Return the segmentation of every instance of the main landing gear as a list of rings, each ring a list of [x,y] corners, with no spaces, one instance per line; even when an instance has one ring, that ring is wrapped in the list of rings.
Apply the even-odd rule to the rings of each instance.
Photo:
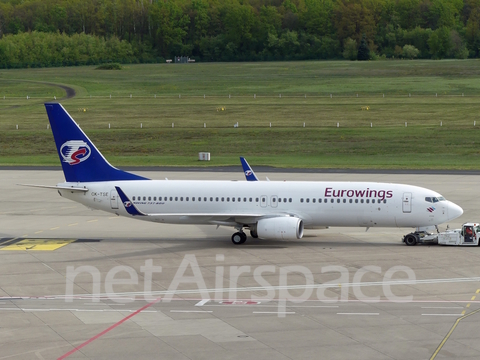
[[[233,244],[238,245],[245,243],[246,239],[247,241],[247,236],[243,231],[239,231],[239,232],[234,233],[231,238]]]

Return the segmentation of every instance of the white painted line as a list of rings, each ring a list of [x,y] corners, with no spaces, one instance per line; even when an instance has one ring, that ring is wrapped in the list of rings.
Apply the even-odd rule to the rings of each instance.
[[[211,300],[209,299],[205,299],[201,301],[199,301],[199,302],[194,305],[196,306],[202,306],[209,302]]]
[[[464,315],[462,314],[420,314],[423,316],[455,316],[460,317]]]
[[[480,281],[480,277],[472,277],[468,278],[445,278],[414,280],[398,280],[371,282],[341,283],[336,285],[328,284],[289,285],[275,286],[259,286],[236,288],[217,288],[199,289],[177,290],[173,291],[169,290],[155,291],[147,293],[143,292],[130,292],[110,294],[106,293],[96,294],[80,294],[75,297],[76,299],[81,298],[87,299],[93,297],[113,296],[118,299],[121,296],[153,296],[170,295],[193,294],[197,294],[203,291],[210,293],[227,293],[231,291],[243,292],[260,291],[285,290],[295,290],[331,288],[356,287],[385,286],[432,284],[453,283],[472,282],[476,282]],[[66,298],[65,295],[54,295],[57,299]],[[374,300],[375,304],[383,301]],[[360,302],[369,302],[364,300],[357,300]],[[432,303],[437,301],[426,301],[424,302]],[[413,301],[406,301],[407,304]],[[456,304],[462,301],[455,301]]]
[[[379,313],[337,313],[337,315],[368,315],[366,316],[375,315],[379,315]]]
[[[423,309],[462,309],[465,307],[456,307],[450,306],[452,307],[420,307]]]
[[[283,314],[295,314],[295,312],[267,312],[254,311],[253,313],[256,314],[278,314],[276,315]]]
[[[170,310],[171,313],[211,313],[214,311],[198,311],[182,310]]]

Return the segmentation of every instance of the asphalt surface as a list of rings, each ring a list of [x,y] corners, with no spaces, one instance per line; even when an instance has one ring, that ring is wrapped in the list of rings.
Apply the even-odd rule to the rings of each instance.
[[[180,226],[148,223],[91,210],[62,198],[53,190],[19,187],[17,183],[55,184],[64,180],[61,170],[0,170],[0,359],[246,359],[425,359],[480,359],[478,338],[480,310],[480,248],[429,246],[406,247],[400,239],[410,229],[332,228],[308,232],[299,241],[264,241],[249,239],[243,246],[233,246],[230,240],[233,229],[213,226]],[[449,224],[451,229],[480,218],[478,206],[480,176],[472,174],[324,173],[268,172],[255,168],[261,180],[268,174],[271,180],[373,181],[406,183],[430,188],[463,207],[465,215]],[[156,171],[140,172],[144,176],[159,179],[244,179],[239,167],[232,172],[206,172]],[[391,279],[387,275],[396,269],[411,270],[414,280],[398,270]],[[150,277],[146,272],[156,266]]]

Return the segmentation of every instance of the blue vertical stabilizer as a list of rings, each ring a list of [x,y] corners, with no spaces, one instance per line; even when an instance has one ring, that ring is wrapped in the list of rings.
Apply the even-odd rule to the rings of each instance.
[[[127,180],[148,180],[148,179],[137,175],[120,170],[110,165],[100,152],[75,122],[61,104],[55,103],[46,103],[45,105],[65,177],[67,182],[89,182],[104,181]]]

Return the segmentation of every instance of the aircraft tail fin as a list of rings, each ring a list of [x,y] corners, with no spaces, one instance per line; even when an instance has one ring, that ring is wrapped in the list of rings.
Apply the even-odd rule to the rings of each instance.
[[[46,109],[64,174],[67,182],[91,182],[104,181],[127,180],[148,180],[148,179],[113,167],[103,156],[60,103],[45,103]]]
[[[254,172],[244,157],[240,157],[240,159],[245,176],[247,181],[258,181],[258,179]]]

